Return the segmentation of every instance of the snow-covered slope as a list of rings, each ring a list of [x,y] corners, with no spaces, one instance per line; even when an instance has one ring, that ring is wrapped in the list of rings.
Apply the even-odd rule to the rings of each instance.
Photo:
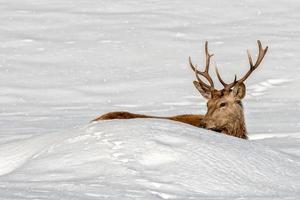
[[[300,153],[300,95],[299,91],[300,81],[300,27],[299,0],[233,0],[229,1],[213,0],[206,1],[194,0],[125,0],[1,0],[0,5],[0,190],[0,199],[110,199],[127,198],[156,199],[177,197],[183,199],[190,197],[209,199],[258,198],[280,199],[284,197],[299,199],[299,174],[298,165]],[[203,65],[203,42],[208,40],[211,53],[215,54],[212,64],[217,64],[225,80],[232,80],[235,74],[240,75],[248,69],[246,49],[250,49],[254,57],[257,50],[256,43],[257,38],[270,48],[259,69],[246,81],[247,93],[244,103],[247,128],[251,142],[217,135],[208,136],[205,131],[180,124],[164,121],[145,120],[105,122],[85,126],[98,115],[113,110],[125,110],[133,112],[164,116],[188,113],[206,113],[206,103],[192,85],[194,75],[186,64],[189,55],[201,67]],[[139,149],[136,153],[135,146]]]
[[[231,199],[240,197],[273,198],[286,198],[299,195],[300,187],[299,178],[300,164],[299,159],[289,155],[275,151],[256,142],[243,140],[218,134],[184,124],[163,120],[138,120],[120,120],[99,122],[73,131],[56,133],[14,142],[2,146],[0,152],[1,156],[0,169],[0,193],[2,198],[67,199],[99,199],[99,197],[111,199],[177,199],[220,198]]]

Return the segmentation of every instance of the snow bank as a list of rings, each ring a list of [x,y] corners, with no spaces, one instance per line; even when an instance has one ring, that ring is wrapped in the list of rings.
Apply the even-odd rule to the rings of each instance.
[[[299,159],[287,154],[273,150],[254,141],[248,141],[219,134],[179,123],[164,120],[142,119],[134,120],[117,120],[94,123],[82,128],[67,132],[51,134],[26,140],[15,141],[1,146],[0,153],[1,157],[0,168],[0,195],[8,199],[14,199],[18,197],[53,199],[97,199],[101,198],[118,199],[162,199],[213,198],[231,199],[237,197],[261,197],[273,199],[276,197],[299,196],[300,184],[300,168]]]

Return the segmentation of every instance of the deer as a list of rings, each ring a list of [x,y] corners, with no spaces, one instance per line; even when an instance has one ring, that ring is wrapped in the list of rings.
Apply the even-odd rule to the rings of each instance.
[[[245,80],[256,70],[261,63],[269,47],[267,45],[264,49],[259,39],[257,42],[258,46],[258,54],[255,63],[254,63],[249,50],[247,50],[247,54],[250,67],[248,71],[239,79],[237,79],[237,75],[234,76],[234,80],[230,83],[226,83],[222,78],[217,67],[214,68],[218,79],[223,86],[223,89],[216,89],[212,78],[209,73],[211,59],[214,54],[210,54],[208,50],[208,41],[205,42],[205,66],[204,71],[200,71],[197,66],[192,63],[191,57],[188,58],[189,65],[194,73],[196,79],[193,83],[195,87],[199,92],[207,101],[207,111],[205,115],[193,114],[175,115],[177,116],[166,117],[152,116],[121,111],[115,112],[110,112],[102,115],[93,120],[91,122],[102,120],[122,119],[145,118],[165,119],[185,123],[200,128],[202,128],[239,138],[248,140],[245,122],[244,111],[242,100],[245,96],[246,92]]]

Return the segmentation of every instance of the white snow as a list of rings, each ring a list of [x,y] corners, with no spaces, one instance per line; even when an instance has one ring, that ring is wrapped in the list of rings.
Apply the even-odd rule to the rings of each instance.
[[[300,162],[295,157],[277,151],[256,142],[243,140],[200,129],[184,124],[163,120],[145,120],[137,119],[135,120],[116,120],[94,123],[76,130],[38,136],[25,140],[16,141],[2,146],[0,168],[1,179],[0,184],[1,194],[6,198],[16,199],[22,196],[28,198],[43,199],[46,195],[48,199],[62,198],[67,199],[75,199],[98,198],[104,195],[112,199],[130,199],[134,198],[147,199],[173,199],[224,198],[229,199],[241,197],[285,198],[299,195],[300,184],[299,180]]]
[[[300,3],[295,0],[250,1],[244,0],[220,1],[146,0],[142,1],[132,0],[121,1],[97,0],[1,0],[0,27],[0,199],[285,199],[299,199],[300,113],[299,76],[300,28]],[[213,63],[218,66],[225,80],[232,80],[235,73],[239,76],[248,69],[246,49],[250,49],[253,55],[257,53],[256,39],[269,46],[269,50],[261,66],[247,81],[247,95],[244,101],[246,120],[250,140],[246,141],[217,134],[183,124],[162,120],[117,120],[88,124],[96,116],[109,111],[119,110],[163,116],[187,113],[206,113],[206,104],[192,84],[194,77],[187,65],[187,59],[190,55],[194,62],[203,66],[203,43],[208,39],[210,51],[215,54]]]

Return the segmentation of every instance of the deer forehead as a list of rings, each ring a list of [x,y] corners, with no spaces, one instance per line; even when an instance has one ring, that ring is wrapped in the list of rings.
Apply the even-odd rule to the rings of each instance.
[[[214,94],[213,98],[207,101],[210,102],[212,104],[213,104],[223,101],[230,102],[230,101],[234,102],[235,99],[234,96],[231,91],[224,91],[226,92],[222,91],[223,92],[219,91],[218,92]]]

